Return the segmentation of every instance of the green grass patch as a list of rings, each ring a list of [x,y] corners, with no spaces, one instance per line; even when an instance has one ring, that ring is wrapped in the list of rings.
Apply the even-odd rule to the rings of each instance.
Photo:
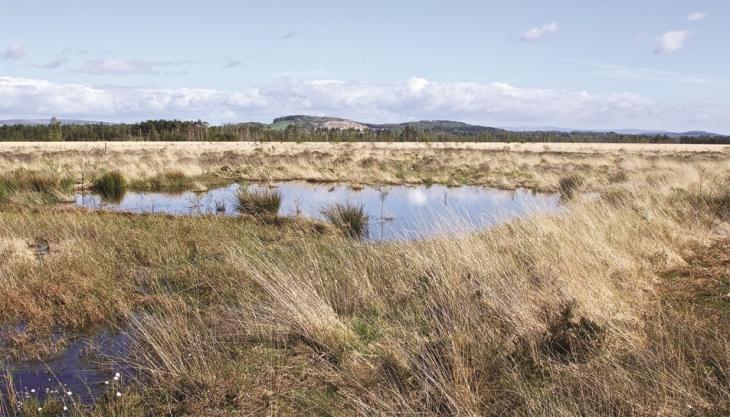
[[[93,184],[94,189],[101,194],[103,198],[114,200],[121,199],[126,191],[127,187],[127,183],[125,177],[117,171],[108,171],[96,178]]]
[[[377,318],[377,313],[372,313],[368,314],[364,314],[355,316],[352,321],[352,327],[355,333],[364,344],[368,344],[376,341],[382,337],[383,333],[380,328]]]

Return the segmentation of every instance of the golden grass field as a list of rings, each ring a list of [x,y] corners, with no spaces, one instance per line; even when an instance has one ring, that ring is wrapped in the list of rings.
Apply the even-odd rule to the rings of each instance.
[[[730,150],[726,147],[648,145],[436,144],[34,144],[0,144],[0,177],[12,185],[0,201],[0,317],[5,330],[0,351],[5,358],[51,356],[79,334],[106,327],[127,333],[133,353],[126,359],[141,377],[123,387],[120,397],[104,396],[92,405],[73,405],[66,416],[422,416],[727,416],[730,403]],[[510,188],[522,186],[566,192],[565,178],[578,178],[575,197],[565,200],[565,213],[538,215],[467,236],[373,245],[347,238],[329,226],[302,219],[283,219],[269,216],[183,217],[80,211],[57,206],[39,195],[69,193],[75,184],[112,169],[125,174],[133,186],[148,187],[151,179],[174,172],[188,184],[202,187],[211,182],[259,179],[298,179],[354,182],[480,184]],[[41,404],[2,402],[0,415],[18,416],[60,415],[58,399]],[[40,238],[51,248],[41,263],[31,249]],[[61,339],[48,336],[59,328],[65,332]],[[12,330],[18,321],[27,324],[23,330]],[[597,192],[598,198],[585,196],[580,191]]]
[[[658,167],[672,161],[697,161],[727,163],[730,146],[718,145],[585,144],[453,143],[296,143],[144,142],[72,143],[0,142],[0,173],[21,169],[51,172],[55,175],[71,175],[77,181],[91,177],[105,170],[118,169],[129,177],[143,183],[171,172],[187,176],[200,188],[212,183],[236,180],[299,180],[397,184],[406,183],[478,184],[504,188],[525,187],[542,190],[555,190],[560,177],[572,173],[581,174],[598,185],[607,183],[611,176]]]

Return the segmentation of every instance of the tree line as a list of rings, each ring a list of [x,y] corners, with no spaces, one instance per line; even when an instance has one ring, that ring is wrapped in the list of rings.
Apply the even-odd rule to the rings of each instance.
[[[495,129],[473,134],[456,134],[434,129],[420,129],[410,126],[400,129],[341,130],[333,129],[309,129],[291,125],[283,129],[273,129],[262,123],[243,123],[212,126],[202,121],[162,120],[150,120],[138,123],[116,124],[64,124],[54,120],[46,125],[0,125],[0,141],[249,141],[272,142],[433,142],[442,141],[467,142],[546,142],[551,143],[572,142],[619,143],[669,143],[692,144],[730,144],[730,137],[709,135],[673,137],[666,135],[629,135],[610,132],[558,132],[552,131],[518,132]]]

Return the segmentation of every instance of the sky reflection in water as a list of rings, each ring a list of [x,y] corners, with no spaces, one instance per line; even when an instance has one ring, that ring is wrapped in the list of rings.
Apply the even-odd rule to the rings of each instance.
[[[447,187],[442,185],[421,186],[367,186],[358,190],[343,184],[315,184],[303,182],[282,182],[265,185],[257,184],[248,185],[253,189],[264,187],[277,187],[282,195],[282,203],[279,214],[285,216],[301,215],[318,219],[323,219],[321,212],[325,207],[337,203],[349,203],[363,205],[370,220],[368,240],[379,241],[428,238],[443,233],[449,234],[487,228],[515,218],[538,212],[554,212],[559,210],[560,200],[558,194],[543,194],[524,189],[510,191],[474,186]],[[235,206],[236,194],[239,184],[233,184],[201,193],[185,192],[175,194],[150,192],[127,192],[119,202],[103,201],[100,196],[92,194],[76,194],[76,205],[87,207],[138,213],[164,213],[182,215],[216,214],[236,215]]]

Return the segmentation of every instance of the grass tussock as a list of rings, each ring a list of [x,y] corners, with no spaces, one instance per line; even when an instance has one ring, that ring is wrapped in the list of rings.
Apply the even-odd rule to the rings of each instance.
[[[279,190],[271,188],[258,188],[252,189],[243,185],[236,193],[236,204],[235,208],[240,214],[263,215],[276,215],[280,209],[282,197]]]
[[[27,202],[41,204],[50,204],[59,202],[65,200],[67,195],[72,191],[74,183],[73,179],[56,170],[49,168],[42,171],[32,171],[24,169],[19,169],[4,175],[0,175],[0,202]]]
[[[367,237],[368,232],[369,218],[365,211],[364,206],[360,205],[356,205],[348,202],[344,204],[334,204],[322,210],[325,219],[347,236],[351,238],[360,239]]]
[[[561,178],[558,183],[558,189],[560,194],[562,198],[567,199],[571,199],[579,190],[584,181],[584,180],[581,176],[573,174],[573,175],[566,176]]]
[[[605,337],[605,331],[601,325],[585,317],[575,318],[576,303],[569,302],[560,307],[558,313],[548,321],[546,333],[541,341],[542,353],[550,357],[567,363],[586,362],[592,354],[598,352]]]
[[[126,193],[127,187],[127,182],[125,176],[118,171],[107,171],[98,176],[93,183],[93,188],[104,198],[114,200],[118,200]]]

